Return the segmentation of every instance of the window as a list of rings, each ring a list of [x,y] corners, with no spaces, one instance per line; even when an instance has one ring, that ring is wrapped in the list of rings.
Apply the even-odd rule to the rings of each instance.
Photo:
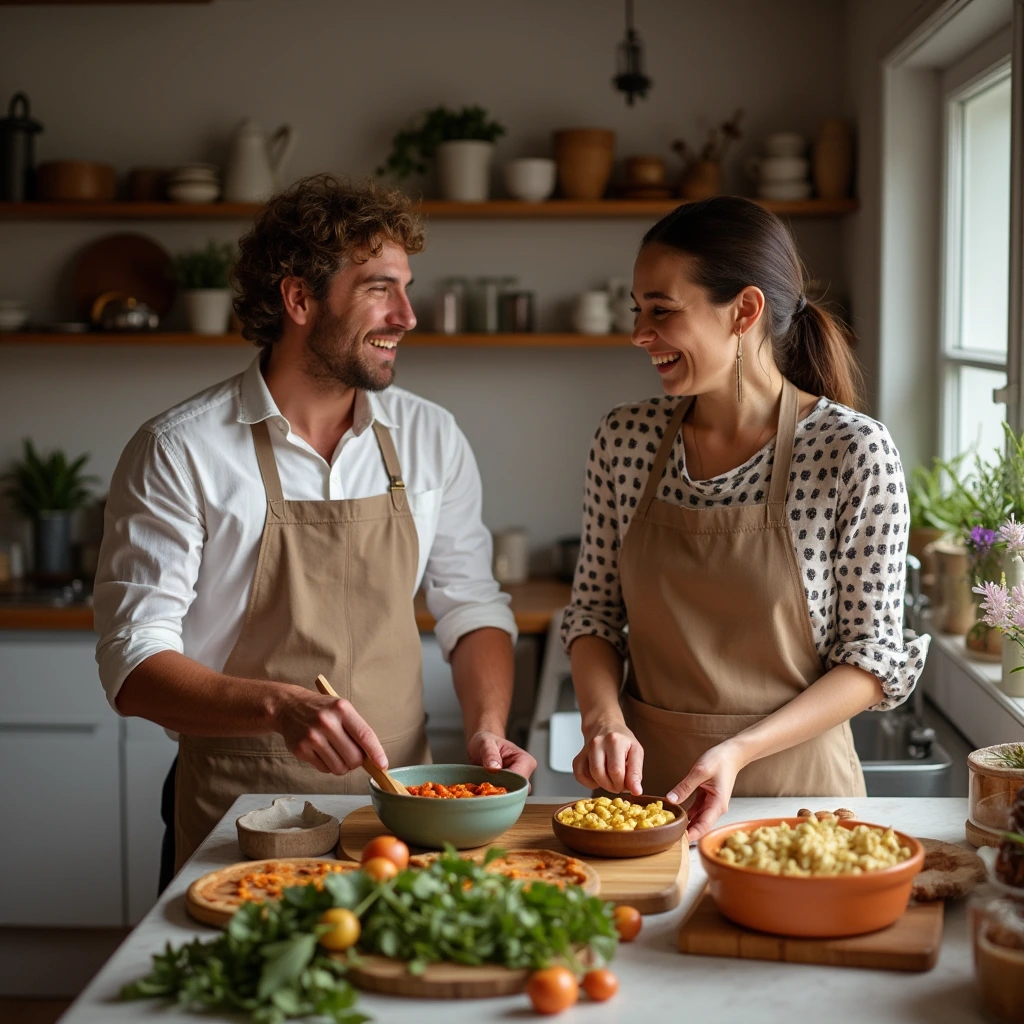
[[[993,400],[993,391],[1006,387],[1009,295],[1011,164],[1011,87],[1009,58],[973,74],[966,82],[963,64],[946,74],[946,214],[944,228],[945,277],[940,376],[943,455],[947,457],[973,449],[984,457],[1004,443],[1001,423],[1006,417],[1006,405]]]

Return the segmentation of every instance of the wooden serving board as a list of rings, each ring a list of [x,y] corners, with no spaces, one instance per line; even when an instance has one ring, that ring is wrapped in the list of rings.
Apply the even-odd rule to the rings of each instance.
[[[530,972],[525,969],[514,970],[498,965],[473,966],[448,963],[428,964],[422,975],[411,975],[405,962],[374,955],[360,955],[357,961],[349,964],[344,954],[333,954],[334,959],[347,964],[347,977],[359,989],[393,996],[442,999],[457,998],[488,998],[514,994],[524,991]]]
[[[688,878],[689,856],[681,841],[666,851],[646,857],[609,859],[583,856],[568,849],[555,838],[551,828],[551,815],[561,804],[528,804],[516,824],[490,844],[505,849],[547,849],[579,858],[595,869],[601,880],[600,898],[633,906],[642,914],[662,913],[679,905]],[[370,805],[366,805],[350,813],[342,822],[337,856],[359,861],[364,846],[374,837],[388,832]],[[469,854],[480,851],[460,851]]]
[[[936,964],[943,931],[944,905],[942,901],[910,905],[900,919],[888,928],[866,935],[835,939],[807,939],[778,936],[757,932],[732,923],[720,914],[709,891],[705,889],[692,912],[682,925],[679,934],[679,951],[689,954],[834,966],[845,966],[906,971],[928,971]]]

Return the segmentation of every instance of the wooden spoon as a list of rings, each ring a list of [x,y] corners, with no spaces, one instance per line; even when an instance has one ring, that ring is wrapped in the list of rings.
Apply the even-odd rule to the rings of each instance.
[[[387,792],[406,796],[410,795],[406,787],[373,761],[368,753],[362,747],[364,755],[364,767],[381,789]],[[321,693],[336,698],[340,699],[337,693],[326,678],[321,673],[316,680],[317,687]],[[348,734],[353,741],[361,747],[358,738],[352,734]]]

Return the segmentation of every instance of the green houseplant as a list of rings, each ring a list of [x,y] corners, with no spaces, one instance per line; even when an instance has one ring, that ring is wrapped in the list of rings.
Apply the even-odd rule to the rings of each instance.
[[[377,174],[390,174],[401,181],[414,173],[425,174],[431,160],[436,159],[440,190],[443,198],[455,201],[484,201],[488,198],[494,142],[505,134],[505,127],[491,118],[485,109],[479,106],[469,106],[456,111],[439,105],[421,114],[407,127],[397,132],[392,141],[392,151]]]
[[[62,450],[54,450],[46,458],[39,454],[29,439],[24,439],[23,459],[15,463],[3,479],[3,493],[16,510],[33,522],[36,574],[42,578],[68,577],[72,573],[70,527],[72,513],[87,504],[92,497],[88,486],[98,479],[82,472],[89,455],[84,454],[70,462]]]
[[[231,307],[230,274],[234,259],[233,245],[210,240],[205,247],[181,252],[175,256],[173,264],[175,278],[183,293],[190,327],[196,334],[222,334],[227,331]]]

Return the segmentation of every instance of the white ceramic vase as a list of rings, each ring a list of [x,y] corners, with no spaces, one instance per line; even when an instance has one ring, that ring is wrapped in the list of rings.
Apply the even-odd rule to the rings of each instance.
[[[553,193],[556,182],[556,164],[554,160],[541,158],[523,158],[509,161],[504,168],[506,189],[513,198],[523,201],[539,202],[548,199]]]
[[[1024,652],[1019,645],[1004,635],[1002,639],[1002,671],[999,688],[1010,697],[1024,697]],[[1011,589],[1024,581],[1024,562],[1018,554],[1004,561],[1004,571],[1007,587]]]
[[[609,302],[609,294],[605,291],[590,291],[579,294],[573,318],[573,323],[577,332],[587,334],[607,334],[611,331],[613,317]]]
[[[230,289],[198,289],[185,291],[184,296],[188,321],[192,332],[200,334],[223,334],[227,332],[230,318],[232,296]]]
[[[493,143],[477,140],[455,140],[438,144],[436,153],[438,184],[443,199],[462,202],[482,202],[487,200],[490,192],[490,178],[494,147]]]

